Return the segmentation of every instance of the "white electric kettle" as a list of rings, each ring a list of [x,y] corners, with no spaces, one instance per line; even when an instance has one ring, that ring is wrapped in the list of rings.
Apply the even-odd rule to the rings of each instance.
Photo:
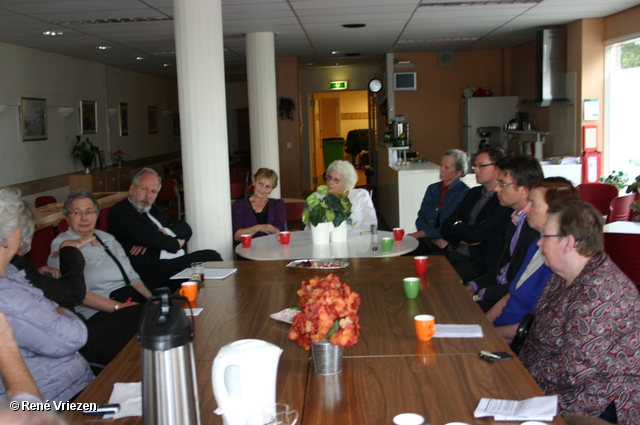
[[[264,406],[275,403],[276,381],[279,359],[283,350],[275,345],[261,340],[251,339],[245,339],[228,344],[221,348],[213,362],[212,373],[212,382],[214,395],[218,406],[214,413],[222,415],[224,425],[245,425],[246,417],[259,414]]]

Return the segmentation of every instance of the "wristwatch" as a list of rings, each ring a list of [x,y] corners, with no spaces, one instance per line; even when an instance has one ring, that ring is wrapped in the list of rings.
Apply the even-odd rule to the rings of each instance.
[[[114,306],[114,311],[117,311],[119,309],[120,305],[120,304],[117,300]]]

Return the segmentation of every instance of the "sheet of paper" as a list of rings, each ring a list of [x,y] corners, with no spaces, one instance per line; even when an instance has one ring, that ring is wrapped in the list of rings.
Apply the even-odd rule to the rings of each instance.
[[[115,414],[104,415],[102,419],[117,419],[125,417],[131,417],[142,416],[142,406],[141,383],[142,382],[124,383],[119,382],[114,384],[113,390],[109,400],[109,404],[117,403],[120,404],[120,411]]]
[[[205,280],[220,280],[224,279],[237,271],[237,268],[205,268]],[[171,279],[191,279],[191,268],[187,268],[182,271],[171,277]]]
[[[538,421],[552,421],[557,412],[557,407],[558,401],[557,396],[541,396],[519,401],[482,398],[474,412],[474,417],[478,418],[483,417],[493,416],[495,421],[525,421],[529,420]]]
[[[435,338],[483,338],[483,332],[481,326],[476,324],[436,324],[436,333],[432,336]]]

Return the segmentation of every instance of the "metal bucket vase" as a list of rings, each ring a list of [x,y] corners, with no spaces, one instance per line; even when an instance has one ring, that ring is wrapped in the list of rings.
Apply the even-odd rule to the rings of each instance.
[[[342,369],[342,361],[344,349],[336,345],[331,344],[326,341],[312,343],[312,348],[311,346],[315,373],[321,375],[334,375],[340,373]]]
[[[311,226],[313,244],[320,245],[328,244],[330,237],[330,233],[332,225],[331,223],[318,223],[318,226]]]

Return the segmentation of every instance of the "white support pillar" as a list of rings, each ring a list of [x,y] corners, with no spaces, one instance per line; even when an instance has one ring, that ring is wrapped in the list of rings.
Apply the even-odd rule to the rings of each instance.
[[[252,169],[254,173],[259,168],[263,167],[273,169],[280,177],[277,108],[277,104],[274,37],[272,31],[246,34],[247,70],[251,149]],[[271,197],[280,198],[280,186],[271,192]]]
[[[185,201],[186,218],[194,233],[188,244],[189,250],[216,249],[225,261],[233,259],[229,166],[225,93],[221,0],[174,0],[175,39],[177,62]]]

